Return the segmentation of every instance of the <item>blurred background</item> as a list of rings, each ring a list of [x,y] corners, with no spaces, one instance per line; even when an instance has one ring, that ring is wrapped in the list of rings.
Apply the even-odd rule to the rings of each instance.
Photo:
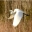
[[[0,0],[0,32],[32,32],[32,0]],[[29,16],[23,15],[23,18],[22,18],[20,23],[19,24],[15,29],[12,24],[13,20],[13,19],[10,20],[6,18],[9,18],[10,14],[9,15],[9,10],[15,10],[13,9],[18,8],[24,11],[25,13],[31,15]]]

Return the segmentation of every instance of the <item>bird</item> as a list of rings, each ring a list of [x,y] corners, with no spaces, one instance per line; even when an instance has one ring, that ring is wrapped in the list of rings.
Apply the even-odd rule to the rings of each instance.
[[[20,22],[23,17],[23,14],[27,16],[30,16],[28,14],[24,14],[26,13],[19,9],[14,9],[14,10],[11,14],[15,15],[11,18],[13,18],[13,24],[11,24],[15,27],[17,27],[18,26]]]
[[[21,20],[23,16],[23,14],[24,12],[19,9],[15,9],[14,12],[16,12],[14,16],[13,25],[15,27],[17,27]]]

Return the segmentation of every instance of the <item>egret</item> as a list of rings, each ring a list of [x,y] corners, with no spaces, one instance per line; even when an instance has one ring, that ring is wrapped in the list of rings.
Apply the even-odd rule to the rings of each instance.
[[[29,15],[25,14],[26,13],[19,9],[13,9],[15,10],[11,13],[13,14],[15,15],[11,18],[15,18],[13,20],[13,26],[16,27],[17,27],[23,17],[23,13],[24,14],[28,16]],[[14,13],[15,13],[16,14],[14,14]]]

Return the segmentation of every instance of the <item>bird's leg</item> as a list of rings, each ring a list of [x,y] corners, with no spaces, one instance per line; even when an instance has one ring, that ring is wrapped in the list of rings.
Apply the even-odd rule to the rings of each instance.
[[[25,14],[23,15],[30,16],[29,14],[22,13]]]

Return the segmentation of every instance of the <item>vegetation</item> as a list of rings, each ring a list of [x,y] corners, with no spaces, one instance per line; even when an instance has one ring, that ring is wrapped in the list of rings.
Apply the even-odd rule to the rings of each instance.
[[[16,1],[17,0],[14,1],[10,0],[12,1],[8,1],[2,0],[4,1],[0,1],[0,32],[32,32],[32,1],[28,0],[30,1],[27,0],[26,2],[25,0],[23,1],[20,0]],[[30,15],[31,16],[28,16],[24,15],[22,20],[21,18],[21,21],[17,27],[15,29],[12,24],[13,20],[14,19],[9,20],[7,19],[9,16],[9,11],[10,9],[15,10],[13,9],[17,8],[21,9],[26,13]]]

